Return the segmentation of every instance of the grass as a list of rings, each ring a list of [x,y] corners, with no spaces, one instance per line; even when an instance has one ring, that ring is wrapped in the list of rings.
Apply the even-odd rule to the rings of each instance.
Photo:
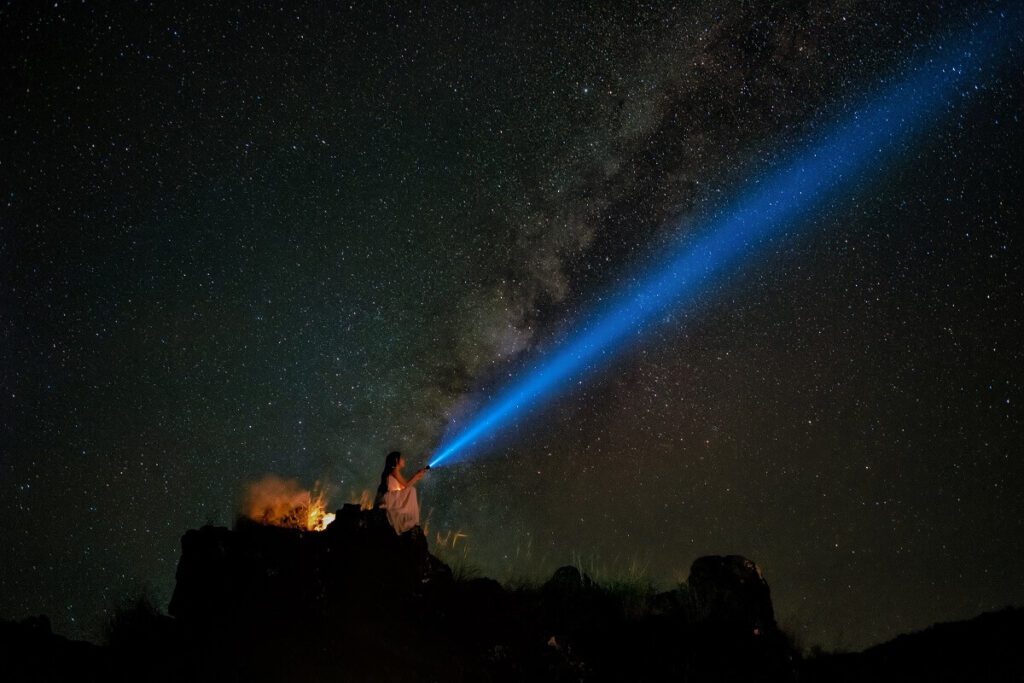
[[[650,613],[655,607],[655,599],[660,593],[678,591],[677,599],[684,603],[686,599],[686,585],[681,580],[659,581],[651,574],[650,561],[640,555],[604,557],[596,553],[571,552],[565,562],[557,563],[547,553],[537,554],[531,536],[524,541],[514,543],[506,558],[504,567],[493,576],[508,591],[519,594],[538,593],[559,566],[573,566],[589,580],[591,589],[608,597],[621,606],[622,613],[628,617],[640,617]],[[431,552],[451,567],[456,581],[467,581],[487,576],[486,569],[474,559],[472,537],[463,531],[430,529],[428,517],[426,528]]]

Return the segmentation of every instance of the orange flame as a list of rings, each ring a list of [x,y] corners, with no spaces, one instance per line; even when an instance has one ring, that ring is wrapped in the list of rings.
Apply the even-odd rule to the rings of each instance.
[[[318,482],[311,491],[301,487],[296,480],[286,480],[269,474],[258,482],[250,484],[247,489],[244,505],[244,513],[248,518],[263,524],[313,531],[321,531],[334,521],[335,515],[327,512],[327,502],[326,493]]]

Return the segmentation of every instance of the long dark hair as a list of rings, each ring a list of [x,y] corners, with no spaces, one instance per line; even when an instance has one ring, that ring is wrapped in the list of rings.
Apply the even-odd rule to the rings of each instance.
[[[380,507],[384,497],[388,490],[388,477],[395,471],[402,454],[398,451],[392,451],[386,456],[384,468],[381,475],[380,481],[375,500],[374,507]]]

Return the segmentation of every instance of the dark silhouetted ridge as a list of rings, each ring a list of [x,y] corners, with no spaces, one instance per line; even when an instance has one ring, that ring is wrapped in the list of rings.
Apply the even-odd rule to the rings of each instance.
[[[602,586],[574,567],[562,567],[540,587],[511,590],[490,579],[456,580],[448,567],[429,552],[427,540],[418,528],[399,537],[380,512],[345,506],[325,532],[312,532],[268,526],[243,519],[232,529],[210,526],[186,532],[168,616],[143,600],[120,610],[111,622],[106,646],[73,642],[52,634],[45,618],[0,625],[0,652],[11,680],[54,681],[446,681],[733,681],[1024,680],[1015,651],[1022,634],[1022,610],[1008,610],[906,636],[858,654],[822,655],[805,660],[776,625],[769,587],[755,563],[741,556],[708,556],[695,560],[687,583],[664,593],[642,586]]]

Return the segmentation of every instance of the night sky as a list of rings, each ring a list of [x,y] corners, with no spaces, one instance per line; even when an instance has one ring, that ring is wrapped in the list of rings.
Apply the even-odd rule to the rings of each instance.
[[[183,531],[209,523],[231,525],[247,484],[270,474],[328,487],[333,508],[375,487],[386,452],[402,448],[414,470],[440,442],[452,415],[464,415],[693,226],[704,210],[910,63],[917,51],[1011,4],[828,0],[571,8],[505,1],[458,9],[287,3],[180,9],[177,3],[17,3],[0,10],[0,377],[0,619],[47,613],[60,634],[97,639],[113,606],[146,590],[167,606]],[[779,240],[601,371],[476,453],[431,472],[420,488],[430,532],[467,534],[447,555],[499,579],[541,579],[560,564],[578,563],[601,580],[641,576],[665,588],[686,578],[691,561],[704,554],[743,553],[763,567],[781,624],[810,644],[857,649],[907,631],[1024,601],[1024,419],[1022,323],[1024,190],[1024,72],[1019,29],[1011,52],[980,87],[846,201],[829,202],[799,239]]]

